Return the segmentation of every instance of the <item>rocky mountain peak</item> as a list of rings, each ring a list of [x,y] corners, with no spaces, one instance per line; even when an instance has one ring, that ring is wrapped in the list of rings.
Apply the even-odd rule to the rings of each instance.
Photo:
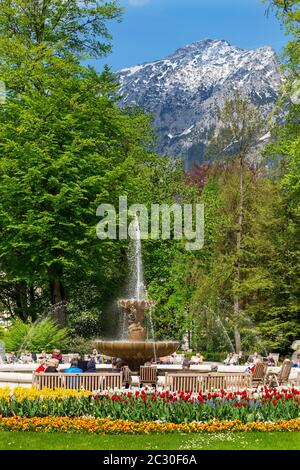
[[[264,115],[270,113],[276,101],[281,81],[278,59],[274,50],[267,46],[252,50],[247,50],[231,45],[225,40],[204,39],[180,48],[165,58],[120,70],[116,75],[120,83],[121,106],[139,106],[152,113],[158,137],[157,151],[171,156],[184,155],[188,168],[195,162],[203,161],[205,148],[215,127],[217,108],[222,106],[226,98],[238,91],[247,96],[253,104],[259,108]]]

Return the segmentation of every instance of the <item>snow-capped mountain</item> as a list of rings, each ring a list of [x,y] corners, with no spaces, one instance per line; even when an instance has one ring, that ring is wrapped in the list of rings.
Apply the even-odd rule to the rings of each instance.
[[[221,107],[227,97],[240,90],[243,95],[247,95],[253,104],[261,109],[264,114],[268,114],[273,108],[278,95],[281,79],[278,60],[275,51],[269,47],[264,47],[254,50],[245,50],[231,45],[225,40],[203,40],[181,48],[171,55],[164,59],[146,63],[121,70],[117,73],[122,97],[121,106],[139,106],[152,113],[158,136],[157,152],[171,155],[185,155],[188,167],[195,161],[199,162],[203,161],[205,147],[215,126],[217,108]]]

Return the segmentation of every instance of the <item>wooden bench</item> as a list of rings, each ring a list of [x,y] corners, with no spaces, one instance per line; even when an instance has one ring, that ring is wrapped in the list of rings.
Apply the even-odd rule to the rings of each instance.
[[[166,374],[165,387],[172,391],[178,391],[198,393],[208,393],[213,391],[226,390],[238,390],[244,388],[250,388],[252,384],[252,378],[250,374],[244,373],[228,373],[224,374],[218,373],[210,373],[206,374],[202,373],[195,373],[187,372],[189,373]]]
[[[78,373],[74,374],[64,373],[39,373],[33,372],[32,383],[36,389],[41,390],[44,388],[59,388],[94,391],[97,390],[121,389],[122,385],[122,372],[118,373]]]
[[[157,367],[153,366],[140,366],[140,378],[139,380],[141,385],[156,385],[158,380],[157,373]]]

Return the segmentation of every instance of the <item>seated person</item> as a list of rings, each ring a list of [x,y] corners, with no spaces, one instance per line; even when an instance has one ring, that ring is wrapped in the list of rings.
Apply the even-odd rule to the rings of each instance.
[[[233,354],[229,362],[230,365],[238,365],[238,356],[234,354]]]
[[[175,352],[171,355],[172,361],[175,364],[182,364],[182,355]]]
[[[233,356],[233,353],[229,353],[224,361],[224,365],[230,365],[230,362]]]
[[[300,354],[298,354],[296,359],[292,366],[295,367],[300,367]]]
[[[199,353],[195,354],[197,355],[191,357],[191,363],[196,364],[198,365],[203,363],[204,361],[204,356],[203,356]]]
[[[93,349],[92,353],[91,354],[91,358],[94,358],[95,362],[100,364],[102,361],[102,356],[98,353],[97,349]]]
[[[71,358],[70,367],[66,369],[64,369],[65,374],[66,373],[82,373],[83,371],[82,369],[78,367],[78,360],[74,358],[72,360]]]
[[[7,357],[7,361],[10,365],[12,363],[17,363],[18,361],[18,359],[15,353],[16,352],[11,352],[9,353],[8,353]]]
[[[275,366],[275,360],[270,352],[267,357],[267,362],[268,366]]]
[[[42,359],[40,362],[40,364],[36,370],[37,373],[41,373],[45,372],[45,371],[47,368],[49,364],[47,360],[46,359]]]
[[[112,368],[113,372],[121,372],[122,370],[123,364],[124,366],[122,359],[118,358],[114,358],[112,361]]]
[[[190,370],[190,361],[188,359],[184,359],[183,363],[182,364],[182,369],[183,371],[187,371]]]
[[[58,361],[54,359],[50,359],[47,364],[48,364],[44,372],[47,373],[57,373],[58,371]]]
[[[256,351],[253,355],[250,355],[247,362],[249,363],[256,364],[256,363],[261,361],[261,359]]]
[[[170,356],[166,356],[164,357],[160,357],[159,359],[161,364],[170,365],[172,363],[171,360]]]
[[[45,350],[43,350],[37,357],[38,362],[42,363],[44,361],[50,358],[50,355],[47,354]]]
[[[83,372],[85,372],[87,368],[88,361],[84,359],[82,355],[78,355],[77,360],[78,365],[77,363],[78,368],[82,369]]]
[[[34,362],[31,356],[31,355],[32,354],[27,351],[26,351],[22,353],[20,357],[20,362],[24,364],[34,363],[32,362]]]
[[[59,364],[62,364],[63,360],[62,362],[62,355],[60,350],[58,349],[54,349],[52,354],[51,358],[56,359],[59,361]]]
[[[97,372],[96,368],[96,364],[94,358],[90,358],[88,362],[87,360],[87,365],[85,370],[83,371],[86,373],[95,373]]]
[[[34,363],[37,362],[37,354],[35,353],[31,353],[31,356],[32,360]]]
[[[70,367],[64,370],[64,373],[69,374],[76,374],[83,373],[82,369],[78,367],[78,361],[76,358],[72,358],[70,363]],[[66,380],[66,387],[72,389],[79,389],[80,385],[80,378],[78,377],[67,377]]]

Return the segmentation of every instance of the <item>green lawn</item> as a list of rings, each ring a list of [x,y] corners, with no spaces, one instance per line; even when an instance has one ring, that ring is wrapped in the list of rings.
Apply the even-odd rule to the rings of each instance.
[[[50,433],[18,432],[12,432],[0,431],[0,449],[29,450],[56,450],[60,449],[73,450],[193,450],[230,450],[234,449],[245,450],[300,450],[300,432],[294,433],[283,432],[263,433],[238,433],[190,434],[140,435],[119,435],[111,436],[80,434]]]

